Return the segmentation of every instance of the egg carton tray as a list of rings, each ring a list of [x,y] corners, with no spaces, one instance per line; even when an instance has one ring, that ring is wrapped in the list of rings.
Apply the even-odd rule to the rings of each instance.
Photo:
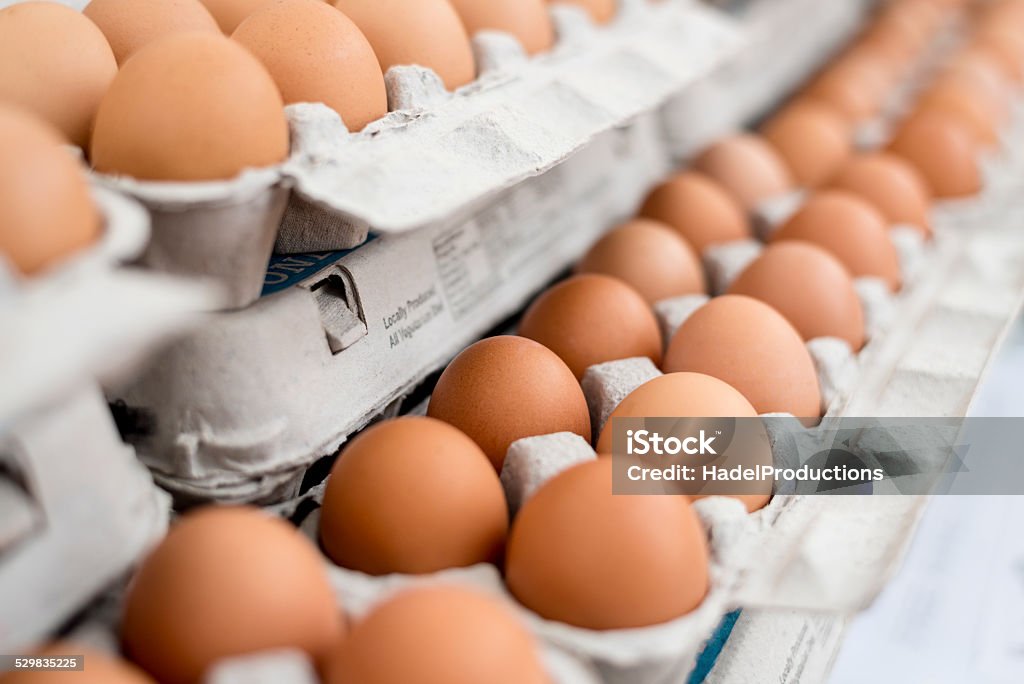
[[[149,473],[136,459],[133,450],[121,441],[98,386],[86,384],[55,403],[27,414],[0,433],[0,606],[0,650],[13,654],[31,647],[77,611],[102,589],[119,577],[165,532],[171,499],[156,488]]]
[[[214,279],[227,290],[227,308],[243,308],[259,298],[264,271],[273,248],[286,253],[349,249],[365,242],[370,233],[390,235],[463,223],[508,189],[550,170],[600,136],[652,111],[741,43],[738,29],[727,16],[691,0],[648,3],[643,0],[624,0],[613,24],[597,28],[579,7],[555,5],[550,9],[560,39],[549,53],[530,59],[511,35],[484,31],[472,38],[479,71],[477,80],[451,94],[432,70],[414,66],[394,67],[385,75],[391,113],[359,132],[350,134],[336,113],[321,104],[288,106],[293,149],[288,161],[269,169],[249,170],[233,180],[188,183],[143,181],[94,173],[97,182],[140,200],[153,214],[153,238],[142,263],[159,270]]]

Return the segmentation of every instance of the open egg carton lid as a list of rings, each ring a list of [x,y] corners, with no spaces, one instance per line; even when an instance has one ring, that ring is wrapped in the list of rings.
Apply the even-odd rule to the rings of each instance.
[[[380,233],[404,232],[442,221],[454,222],[478,209],[481,203],[502,190],[554,167],[601,133],[657,108],[742,44],[740,28],[725,15],[702,4],[686,0],[649,3],[642,0],[623,0],[617,19],[607,27],[596,28],[578,7],[556,6],[551,10],[561,39],[552,52],[529,60],[510,36],[485,31],[473,38],[481,78],[450,95],[432,71],[417,67],[395,67],[386,76],[393,113],[360,132],[348,135],[337,116],[320,105],[290,107],[297,151],[283,168],[302,198]]]
[[[102,234],[95,244],[45,272],[28,279],[17,278],[0,258],[0,338],[0,377],[5,378],[0,389],[0,432],[20,415],[45,403],[61,399],[66,393],[100,377],[122,372],[144,352],[195,318],[194,312],[211,308],[217,294],[206,287],[132,270],[124,266],[143,251],[149,236],[149,220],[145,211],[134,201],[94,185],[93,193],[103,218]]]

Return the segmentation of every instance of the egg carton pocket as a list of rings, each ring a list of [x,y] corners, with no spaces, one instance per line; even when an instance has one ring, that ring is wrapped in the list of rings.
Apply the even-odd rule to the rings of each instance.
[[[93,173],[94,182],[133,198],[145,206],[152,218],[152,236],[141,260],[142,264],[156,271],[212,281],[224,292],[223,305],[229,309],[248,306],[259,297],[266,268],[290,192],[289,184],[283,179],[280,167],[247,170],[234,179],[222,181],[185,182],[145,181]]]

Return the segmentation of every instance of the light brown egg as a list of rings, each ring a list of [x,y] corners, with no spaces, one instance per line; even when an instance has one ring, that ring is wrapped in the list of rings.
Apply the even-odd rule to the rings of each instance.
[[[1001,122],[1007,118],[1010,107],[1010,95],[1013,91],[1013,84],[997,61],[986,52],[970,46],[959,52],[952,58],[939,78],[970,82],[980,92],[983,99],[995,108]]]
[[[738,134],[718,141],[705,150],[694,162],[693,167],[717,182],[724,188],[748,211],[754,210],[764,201],[790,192],[794,187],[794,181],[786,164],[775,149],[760,137],[752,134]]]
[[[54,670],[48,671],[32,671],[28,670],[10,671],[0,674],[0,684],[64,684],[68,682],[75,684],[155,684],[154,680],[135,666],[114,656],[87,646],[72,642],[60,641],[50,644],[32,653],[31,657],[48,658],[59,658],[71,656],[82,656],[84,660],[84,670],[74,672]]]
[[[822,102],[840,112],[852,123],[859,123],[867,120],[878,112],[886,94],[883,83],[884,76],[878,71],[878,67],[856,60],[849,60],[824,72],[814,79],[802,93],[803,97]]]
[[[673,177],[655,188],[647,197],[641,209],[640,216],[663,222],[672,227],[700,253],[710,246],[751,237],[750,222],[743,209],[722,187],[704,175],[691,172],[684,172]]]
[[[511,592],[523,605],[547,619],[593,630],[636,628],[664,623],[693,611],[703,600],[709,589],[707,545],[703,528],[685,496],[615,496],[612,485],[612,458],[602,458],[575,466],[547,482],[521,509],[511,530],[506,566],[506,581]]]
[[[802,101],[788,107],[768,121],[763,127],[761,132],[786,161],[798,184],[812,189],[827,181],[852,153],[852,136],[847,122],[831,107],[814,102]]]
[[[870,152],[856,155],[850,158],[833,179],[829,182],[828,187],[853,193],[872,204],[883,216],[890,225],[901,224],[919,229],[925,237],[931,236],[930,208],[931,198],[928,186],[917,170],[901,157],[885,152]]]
[[[758,413],[788,413],[800,418],[815,418],[821,414],[821,397],[814,364],[800,334],[779,312],[762,302],[746,296],[726,295],[714,299],[693,313],[676,332],[668,348],[663,369],[666,373],[687,372],[702,373],[720,379],[735,388],[747,398]]]
[[[471,588],[439,584],[401,590],[354,625],[350,634],[335,650],[327,669],[326,684],[550,684],[540,657],[539,645],[511,609],[498,599]]]
[[[757,412],[747,399],[737,390],[721,380],[701,373],[670,373],[653,379],[642,385],[627,396],[611,414],[602,431],[597,444],[597,453],[605,455],[613,453],[613,418],[732,418],[751,419],[756,418]],[[763,492],[738,493],[736,488],[729,486],[725,493],[743,503],[750,513],[763,508],[771,500],[771,487],[770,482]],[[743,456],[744,465],[749,466],[758,462],[771,463],[771,454],[767,452],[760,458],[746,452]],[[692,495],[692,499],[704,498]]]
[[[271,0],[200,0],[215,20],[224,34],[231,35],[235,30],[245,19]]]
[[[328,655],[343,635],[343,619],[318,550],[295,527],[256,508],[210,506],[184,515],[145,560],[128,586],[121,629],[122,643],[128,656],[163,684],[190,684],[198,681],[208,667],[222,658],[269,650],[291,648],[303,651],[318,661]]]
[[[902,286],[898,255],[889,237],[887,225],[881,213],[859,196],[840,190],[824,190],[815,194],[779,229],[771,236],[770,241],[801,240],[815,244],[836,256],[854,277],[870,276],[883,279],[894,292]]]
[[[938,198],[951,198],[975,195],[982,189],[982,175],[975,141],[965,125],[950,115],[934,110],[918,112],[902,125],[887,149],[912,164],[926,180],[933,195]]]
[[[576,273],[596,273],[615,277],[631,286],[651,305],[665,299],[692,294],[702,294],[707,292],[704,270],[700,260],[688,243],[675,231],[665,224],[647,219],[634,219],[612,230],[593,246],[576,266]]]
[[[336,0],[335,6],[355,22],[372,46],[385,73],[393,66],[417,65],[433,69],[440,77],[448,89],[453,90],[469,83],[475,79],[475,62],[468,35],[457,13],[448,0],[375,0],[371,3],[364,0]]]
[[[587,12],[596,23],[601,24],[609,23],[617,15],[618,4],[617,0],[548,0],[549,3],[575,5],[587,11]]]
[[[463,431],[479,445],[500,473],[510,443],[522,438],[561,432],[574,432],[590,442],[591,429],[588,406],[574,374],[556,354],[537,342],[522,337],[500,336],[479,341],[459,354],[443,372],[430,399],[428,415],[451,424]]]
[[[560,357],[579,380],[588,368],[599,363],[629,358],[646,357],[657,365],[661,360],[662,341],[658,322],[646,300],[635,290],[622,281],[606,275],[586,274],[574,276],[553,286],[538,297],[526,311],[519,325],[518,334],[542,344]]]
[[[749,296],[770,305],[790,322],[806,341],[820,337],[836,337],[848,343],[854,352],[860,351],[865,341],[865,322],[863,309],[851,276],[842,263],[827,251],[811,243],[799,241],[784,241],[772,244],[738,276],[728,289],[728,294]]]
[[[985,92],[975,85],[969,83],[962,79],[944,78],[923,93],[917,105],[918,110],[936,110],[952,117],[964,124],[979,147],[993,147],[998,143],[1001,115],[995,103],[985,101]]]
[[[387,97],[382,71],[371,46],[356,26],[343,14],[320,0],[272,0],[245,20],[231,37],[256,56],[274,79],[286,104],[305,102],[322,102],[338,113],[351,131],[359,131],[367,124],[387,114]]]
[[[33,275],[57,263],[91,244],[99,237],[101,224],[100,215],[92,200],[84,173],[73,155],[65,148],[58,132],[49,125],[25,112],[0,105],[0,190],[0,256],[23,275]]]
[[[107,38],[119,65],[123,64],[142,47],[161,38],[175,34],[192,32],[221,33],[217,23],[199,0],[149,0],[142,2],[135,0],[91,0],[84,10],[84,14],[96,24]]]
[[[549,50],[555,42],[554,27],[545,0],[450,0],[460,17],[467,31],[471,36],[483,30],[502,31],[515,37],[524,48],[528,54],[535,54]]]
[[[380,423],[363,432],[342,452],[327,482],[320,519],[320,539],[326,553],[339,565],[374,575],[395,573],[420,574],[498,560],[504,546],[508,523],[507,507],[501,483],[486,455],[470,438],[449,424],[427,417],[405,417]]]
[[[167,37],[142,49],[119,73],[99,108],[92,144],[92,162],[97,171],[149,180],[189,181],[232,178],[247,168],[271,166],[284,160],[288,153],[289,135],[281,97],[271,77],[255,57],[235,42],[220,35],[192,33]]]
[[[103,96],[117,72],[117,65],[112,52],[104,36],[94,24],[73,9],[51,2],[27,2],[0,9],[0,102],[24,108],[55,126],[70,142],[83,148],[87,147],[94,117]]]

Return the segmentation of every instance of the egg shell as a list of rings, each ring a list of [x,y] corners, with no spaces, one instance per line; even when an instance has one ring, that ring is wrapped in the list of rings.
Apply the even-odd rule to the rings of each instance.
[[[932,109],[918,112],[902,125],[888,146],[889,151],[904,158],[916,168],[928,184],[933,195],[941,199],[973,196],[982,190],[982,175],[975,140],[964,124],[947,114]]]
[[[595,23],[602,24],[606,24],[610,22],[615,18],[618,8],[618,0],[548,0],[549,4],[555,4],[574,5],[586,11]]]
[[[621,280],[605,275],[585,274],[575,276],[553,286],[536,299],[526,311],[519,325],[519,334],[540,343],[557,354],[579,380],[592,365],[624,358],[647,357],[657,364],[661,361],[662,342],[657,321],[649,305],[639,293]]]
[[[786,161],[798,184],[804,187],[815,188],[828,180],[852,153],[852,136],[848,123],[832,107],[809,101],[801,101],[788,107],[773,117],[762,127],[761,132]]]
[[[646,219],[634,219],[610,231],[592,247],[576,266],[576,272],[604,274],[621,280],[632,287],[651,305],[661,300],[684,295],[705,293],[707,289],[703,267],[699,258],[690,245],[666,224]]]
[[[780,313],[767,304],[747,296],[725,295],[714,299],[693,313],[676,332],[666,353],[663,369],[666,373],[689,372],[706,374],[724,381],[743,394],[759,414],[772,413],[788,413],[800,418],[814,418],[820,415],[821,399],[815,367],[799,333]]]
[[[926,238],[932,235],[930,215],[931,196],[927,183],[917,170],[903,158],[887,152],[870,152],[856,155],[850,158],[828,184],[829,188],[846,191],[857,195],[875,207],[891,225],[900,224],[918,229]]]
[[[342,618],[319,552],[298,530],[282,520],[253,508],[211,506],[184,515],[146,559],[131,581],[126,594],[121,629],[122,643],[128,656],[163,684],[189,684],[199,681],[205,669],[222,658],[275,649],[295,648],[318,660],[328,655],[343,636]]]
[[[774,148],[761,137],[751,134],[741,134],[717,141],[701,153],[693,163],[693,168],[719,183],[750,213],[766,200],[786,194],[794,188],[794,180],[785,162]]]
[[[877,67],[856,61],[848,61],[829,69],[815,78],[802,94],[805,97],[820,101],[839,111],[852,123],[859,123],[867,120],[877,113],[886,94],[881,82],[884,77],[876,71]]]
[[[986,102],[986,93],[978,87],[962,79],[946,77],[936,83],[923,94],[918,103],[918,110],[935,110],[949,115],[960,121],[969,131],[978,145],[982,147],[995,147],[999,141],[1001,115],[995,102]]]
[[[112,51],[101,31],[90,21],[74,10],[52,2],[27,2],[0,9],[0,102],[24,108],[55,126],[72,144],[87,148],[95,115],[104,94],[117,73],[117,65]]]
[[[545,0],[449,0],[458,13],[467,31],[471,36],[483,30],[502,31],[514,36],[530,55],[548,51],[555,43],[555,30]]]
[[[750,222],[740,205],[718,184],[702,174],[691,172],[683,172],[671,178],[654,189],[647,197],[640,211],[642,217],[660,221],[672,227],[700,253],[712,245],[751,237]]]
[[[881,213],[861,197],[842,190],[823,190],[811,196],[804,205],[783,226],[773,233],[770,239],[772,243],[788,240],[803,240],[818,245],[836,256],[855,278],[866,276],[879,278],[888,284],[891,291],[897,291],[902,284],[898,255],[888,235],[887,225]]]
[[[101,220],[83,172],[74,156],[65,148],[59,133],[51,126],[23,111],[0,105],[0,196],[0,254],[19,272],[25,275],[34,275],[92,244],[100,236]]]
[[[231,35],[246,18],[268,3],[271,0],[200,0],[213,17],[224,34]]]
[[[351,633],[335,650],[327,669],[326,684],[467,684],[550,684],[540,658],[538,644],[509,608],[493,597],[468,588],[438,585],[403,590],[376,608],[353,627]]]
[[[692,611],[702,602],[709,589],[709,558],[705,532],[685,496],[614,496],[612,490],[612,458],[603,458],[572,467],[549,481],[521,508],[511,531],[506,567],[506,581],[511,592],[524,605],[545,618],[588,629],[602,630],[636,628],[664,623]]]
[[[335,110],[351,131],[359,131],[369,123],[386,115],[388,105],[383,73],[371,46],[355,24],[343,14],[320,0],[273,0],[248,17],[231,36],[258,58],[273,78],[286,105],[303,102],[321,102]]]
[[[834,337],[844,340],[856,353],[865,343],[865,322],[863,309],[850,274],[838,259],[825,250],[810,243],[799,241],[783,241],[771,245],[739,275],[729,288],[728,294],[745,295],[759,300],[771,306],[784,316],[797,330],[805,341],[821,337]]]
[[[573,373],[556,354],[537,342],[522,337],[500,336],[479,341],[460,353],[443,372],[436,385],[428,406],[428,415],[451,424],[465,433],[479,445],[499,473],[509,445],[520,438],[560,432],[572,432],[590,441],[589,411],[582,391]]]
[[[133,665],[114,656],[90,647],[76,643],[59,641],[50,644],[32,653],[30,657],[49,658],[60,658],[72,655],[81,656],[84,660],[84,667],[82,671],[71,672],[55,670],[47,671],[31,671],[27,670],[6,672],[0,675],[1,684],[62,684],[71,681],[77,684],[155,684],[155,680]]]
[[[356,24],[373,47],[384,73],[393,66],[414,65],[430,68],[438,74],[448,89],[452,90],[470,83],[475,77],[475,62],[467,32],[454,8],[447,0],[376,0],[370,3],[363,0],[336,0],[335,5]]]
[[[485,454],[469,437],[446,423],[427,417],[406,417],[379,423],[359,435],[342,453],[327,482],[320,519],[320,537],[324,550],[338,565],[375,575],[395,573],[421,574],[486,562],[498,562],[503,551],[508,525],[508,513],[501,483]]]
[[[161,38],[175,34],[192,32],[221,33],[217,23],[199,0],[149,0],[142,2],[135,0],[91,0],[82,12],[103,32],[112,49],[118,64],[122,65],[142,47]]]
[[[164,38],[144,48],[120,70],[99,109],[92,144],[92,161],[97,171],[147,180],[191,181],[233,178],[246,168],[271,166],[284,160],[288,154],[289,134],[281,97],[270,75],[253,55],[227,37],[202,33],[187,33]]]

